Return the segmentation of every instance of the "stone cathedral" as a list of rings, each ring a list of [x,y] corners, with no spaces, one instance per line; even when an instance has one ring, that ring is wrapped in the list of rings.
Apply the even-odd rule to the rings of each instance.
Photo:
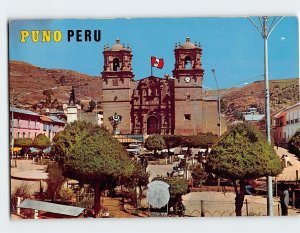
[[[120,134],[176,134],[185,135],[196,134],[200,132],[211,132],[218,135],[218,104],[217,97],[206,97],[202,88],[203,77],[204,73],[201,60],[202,50],[201,46],[191,42],[188,36],[185,42],[176,44],[174,50],[175,62],[173,72],[173,77],[166,76],[162,77],[149,76],[138,80],[134,79],[134,72],[132,69],[132,63],[133,55],[130,47],[122,45],[118,39],[112,47],[106,45],[103,52],[104,58],[104,63],[102,75],[103,81],[103,124],[108,128],[112,130],[112,125],[109,119],[115,114],[121,115],[122,119],[118,126]],[[224,122],[221,129],[225,128]]]

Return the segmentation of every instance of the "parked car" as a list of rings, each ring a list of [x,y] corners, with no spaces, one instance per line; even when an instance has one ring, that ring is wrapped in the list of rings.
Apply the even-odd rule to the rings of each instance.
[[[126,149],[130,156],[131,155],[132,155],[136,157],[139,155],[140,155],[141,151],[141,146],[138,144],[130,144],[129,144],[127,149],[126,147]]]

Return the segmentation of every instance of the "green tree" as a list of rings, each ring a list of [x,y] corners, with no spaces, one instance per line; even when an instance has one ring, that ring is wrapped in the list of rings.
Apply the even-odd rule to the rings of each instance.
[[[49,164],[46,171],[48,174],[48,178],[46,181],[47,185],[46,196],[47,199],[56,200],[60,192],[60,190],[62,186],[66,179],[63,175],[63,171],[61,165],[56,162]]]
[[[105,129],[87,122],[76,121],[66,127],[64,131],[55,139],[53,152],[56,151],[60,162],[62,163],[64,171],[64,175],[69,178],[78,180],[81,184],[90,184],[94,190],[94,207],[95,215],[98,215],[101,209],[101,194],[103,191],[111,188],[111,186],[116,185],[119,178],[122,177],[130,177],[134,171],[135,166],[124,147]]]
[[[46,136],[43,134],[38,134],[33,141],[32,146],[38,148],[40,150],[40,154],[43,154],[43,150],[47,148],[50,144],[50,139]]]
[[[147,185],[148,183],[149,175],[145,170],[143,166],[139,163],[138,162],[134,162],[134,170],[132,174],[127,178],[125,176],[125,179],[121,179],[121,186],[124,182],[126,184],[125,186],[134,190],[133,196],[132,200],[133,199],[134,206],[137,207],[139,202],[141,202],[142,196],[143,187]],[[136,189],[138,188],[139,190],[139,195],[137,195]]]
[[[22,149],[24,152],[24,154],[26,154],[28,150],[32,145],[33,142],[31,138],[17,138],[19,139],[14,139],[14,146],[22,148]]]
[[[163,135],[164,141],[169,153],[170,149],[176,147],[180,145],[180,136],[176,135]]]
[[[89,103],[89,111],[91,112],[95,109],[96,105],[96,101],[92,99]]]
[[[162,177],[157,177],[152,180],[160,180],[164,181],[170,185],[169,190],[170,193],[169,208],[172,207],[176,209],[180,206],[184,206],[182,204],[182,195],[183,195],[187,194],[189,189],[188,186],[188,180],[185,179],[180,177],[168,177],[160,178]]]
[[[294,154],[299,158],[300,158],[300,129],[298,129],[292,138],[289,140],[288,144],[288,148],[290,152]]]
[[[44,89],[43,94],[45,97],[45,101],[47,105],[50,105],[51,103],[51,96],[55,94],[54,93],[52,90],[45,90]]]
[[[20,197],[22,201],[23,200],[24,200],[31,197],[32,193],[31,193],[29,185],[24,182],[21,183],[21,184],[14,189],[12,194],[11,195],[11,212],[14,213],[16,212],[17,208],[17,198]],[[22,211],[25,216],[31,217],[32,212],[29,210],[26,209]]]
[[[200,147],[205,148],[210,147],[216,143],[218,139],[218,135],[214,134],[210,132],[206,132],[208,133],[201,133],[197,134],[198,143]]]
[[[178,198],[180,196],[187,194],[188,190],[188,181],[186,179],[179,177],[168,177],[166,181],[170,186],[170,197],[173,198]]]
[[[67,154],[72,147],[83,138],[94,133],[97,129],[91,124],[93,123],[88,123],[84,121],[77,121],[76,124],[72,123],[67,125],[64,131],[61,131],[55,135],[53,139],[53,143],[54,143],[51,149],[51,153],[54,158],[55,156],[57,160],[60,161],[64,158],[65,154]]]
[[[217,141],[218,137],[217,135],[213,134],[210,132],[206,133],[199,133],[196,135],[181,136],[181,143],[180,141],[181,146],[185,146],[189,148],[193,148],[192,147],[196,148],[200,147],[202,148],[206,148],[212,146]]]
[[[193,184],[196,186],[202,185],[202,181],[204,180],[206,176],[206,172],[205,171],[201,165],[202,164],[196,164],[196,165],[192,167],[191,175],[193,179]]]
[[[161,150],[165,148],[166,148],[165,140],[164,140],[163,136],[159,135],[152,135],[148,137],[145,142],[145,148],[148,150],[154,150],[154,155],[157,156],[157,150]]]
[[[282,172],[282,167],[278,156],[273,148],[266,140],[265,136],[260,132],[247,124],[238,124],[231,129],[231,130],[224,134],[213,148],[207,161],[206,167],[207,171],[214,173],[219,176],[231,180],[234,186],[236,195],[235,202],[235,209],[237,217],[241,215],[245,192],[245,181],[251,179],[255,179],[269,175],[274,176]],[[238,188],[238,182],[239,184],[239,191]]]

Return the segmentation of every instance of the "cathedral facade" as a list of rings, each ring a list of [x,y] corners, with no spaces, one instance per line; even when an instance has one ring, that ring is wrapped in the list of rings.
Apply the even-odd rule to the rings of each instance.
[[[192,42],[187,37],[185,43],[179,43],[175,45],[174,53],[175,61],[173,73],[173,77],[166,76],[162,77],[151,76],[138,80],[134,80],[134,74],[132,68],[132,61],[133,57],[131,49],[122,45],[118,39],[112,47],[106,45],[103,52],[104,58],[104,65],[102,74],[103,82],[103,124],[108,128],[112,130],[111,117],[116,114],[122,116],[122,121],[117,125],[120,134],[173,134],[188,135],[206,132],[218,133],[218,102],[216,97],[206,97],[202,88],[202,85],[204,72],[201,61],[202,49],[198,44]]]

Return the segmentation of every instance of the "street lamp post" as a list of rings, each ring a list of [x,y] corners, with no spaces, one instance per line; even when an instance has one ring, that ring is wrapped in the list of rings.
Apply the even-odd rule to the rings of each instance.
[[[228,89],[221,93],[220,92],[220,91],[217,79],[215,74],[215,70],[213,67],[212,71],[217,88],[218,96],[217,100],[218,102],[218,125],[217,123],[218,127],[218,135],[220,138],[222,130],[221,119],[221,98],[226,92],[235,87],[242,85],[246,85],[249,83],[243,83],[237,84]]]
[[[284,17],[274,17],[271,24],[269,28],[268,27],[268,17],[266,16],[262,16],[264,17],[259,17],[260,27],[249,17],[246,18],[256,27],[256,28],[260,33],[264,41],[264,71],[265,93],[265,110],[266,130],[266,134],[267,140],[271,145],[270,121],[271,123],[270,114],[270,96],[269,92],[268,61],[268,39],[273,30]],[[272,177],[268,175],[267,180],[267,189],[268,193],[267,198],[267,212],[268,216],[273,216],[273,196]]]

